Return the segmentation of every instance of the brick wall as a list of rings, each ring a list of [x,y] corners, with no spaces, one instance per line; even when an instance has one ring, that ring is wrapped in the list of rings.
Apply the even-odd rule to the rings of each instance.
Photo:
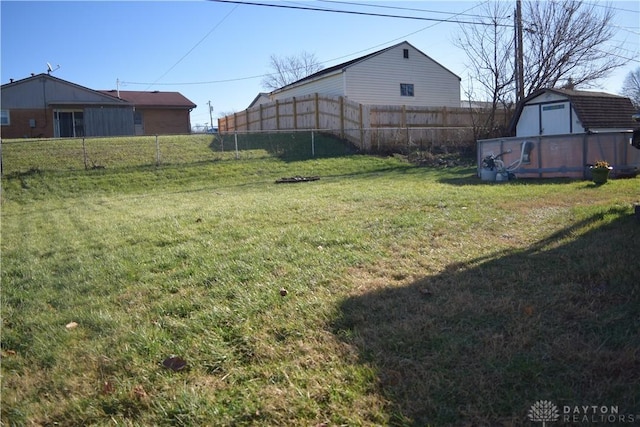
[[[155,109],[142,109],[138,108],[137,110],[143,113],[144,133],[147,135],[152,135],[181,134],[190,133],[190,125],[189,110]]]
[[[32,138],[53,137],[54,132],[53,117],[53,109],[15,109],[9,110],[10,118],[10,125],[6,126],[1,126],[0,133],[2,138]],[[36,128],[30,128],[30,119],[35,119],[36,123]]]

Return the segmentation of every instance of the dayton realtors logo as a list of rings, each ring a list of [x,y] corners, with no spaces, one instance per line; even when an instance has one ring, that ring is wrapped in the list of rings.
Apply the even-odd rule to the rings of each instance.
[[[532,421],[537,422],[542,422],[543,427],[546,425],[546,422],[553,422],[558,420],[559,416],[558,408],[550,401],[537,401],[529,410],[528,414],[528,418]]]
[[[534,422],[542,422],[542,426],[545,427],[547,422],[553,422],[560,421],[564,423],[578,423],[582,424],[591,423],[595,424],[600,423],[613,423],[618,424],[640,422],[640,415],[628,414],[621,414],[618,406],[592,405],[573,406],[565,405],[560,408],[550,401],[542,400],[534,403],[528,411],[528,419]]]

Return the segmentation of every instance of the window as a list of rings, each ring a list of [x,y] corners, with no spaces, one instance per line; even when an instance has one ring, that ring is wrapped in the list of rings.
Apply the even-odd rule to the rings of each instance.
[[[413,97],[414,95],[414,85],[412,84],[400,83],[400,88],[401,96],[408,96]]]
[[[0,125],[5,126],[11,125],[10,124],[10,117],[9,110],[0,110]]]
[[[403,49],[403,57],[407,59],[409,58],[409,49]]]

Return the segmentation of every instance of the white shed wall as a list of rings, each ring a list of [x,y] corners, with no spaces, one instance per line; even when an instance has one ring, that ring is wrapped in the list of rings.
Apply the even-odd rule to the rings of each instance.
[[[570,102],[566,97],[553,93],[545,93],[530,100],[523,108],[522,112],[516,125],[516,137],[522,137],[548,135],[579,134],[584,132],[584,128]]]

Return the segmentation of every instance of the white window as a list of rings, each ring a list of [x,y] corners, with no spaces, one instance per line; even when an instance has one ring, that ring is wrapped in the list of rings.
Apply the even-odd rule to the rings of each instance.
[[[413,97],[414,95],[414,85],[412,84],[400,83],[400,88],[401,96],[408,96]]]
[[[0,125],[5,126],[11,125],[10,124],[10,117],[9,110],[0,110]]]

